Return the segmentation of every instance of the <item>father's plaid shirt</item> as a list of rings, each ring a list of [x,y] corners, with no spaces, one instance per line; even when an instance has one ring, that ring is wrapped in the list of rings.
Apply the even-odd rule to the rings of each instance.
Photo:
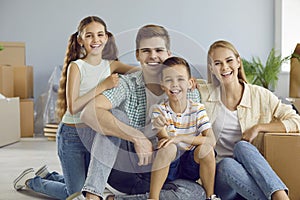
[[[108,99],[112,104],[112,108],[116,108],[121,110],[125,112],[129,119],[129,124],[133,127],[138,129],[145,127],[146,115],[147,102],[145,86],[142,71],[138,71],[130,74],[122,75],[121,74],[118,86],[112,89],[104,91],[103,93]],[[199,93],[197,89],[196,89],[191,92],[188,92],[188,98],[196,102],[200,102],[200,97]]]

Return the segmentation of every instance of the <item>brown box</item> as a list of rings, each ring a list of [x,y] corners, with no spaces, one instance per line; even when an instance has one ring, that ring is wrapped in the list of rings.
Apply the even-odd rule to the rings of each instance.
[[[285,184],[286,184],[289,189],[289,196],[291,200],[300,200],[300,189],[299,191],[300,179],[299,173],[300,165],[300,133],[291,134],[285,133],[266,133],[264,139],[265,145],[265,156],[267,160],[270,164],[274,170]]]
[[[298,44],[297,44],[292,57],[290,61],[290,83],[289,92],[289,96],[295,98],[300,98],[300,43]]]
[[[25,58],[25,43],[21,42],[0,42],[0,44],[5,48],[1,51],[0,52],[0,64],[3,65],[26,65]]]
[[[0,146],[2,146],[10,144],[16,142],[20,140],[20,115],[19,98],[8,98],[4,99],[0,99],[0,128],[1,126],[0,133]]]
[[[14,74],[14,96],[16,97],[20,97],[21,99],[32,98],[33,98],[33,67],[31,66],[13,66]]]
[[[292,103],[297,110],[299,114],[300,112],[300,98],[294,98]],[[299,87],[300,87],[300,86],[299,85]]]
[[[21,137],[33,137],[34,133],[34,100],[32,99],[20,99],[20,117],[21,133]]]
[[[0,66],[0,93],[6,97],[14,97],[14,87],[13,74],[14,76],[13,68],[12,68],[8,66]]]

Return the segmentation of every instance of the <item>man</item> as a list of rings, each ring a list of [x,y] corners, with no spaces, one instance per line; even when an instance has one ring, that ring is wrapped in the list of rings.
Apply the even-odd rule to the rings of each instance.
[[[114,188],[122,192],[131,195],[121,196],[115,196],[114,199],[146,199],[147,197],[145,193],[149,191],[151,165],[150,165],[153,154],[153,141],[155,141],[155,133],[151,134],[149,111],[150,106],[160,102],[166,97],[160,85],[160,77],[162,69],[161,63],[171,55],[170,48],[170,41],[168,33],[166,29],[160,26],[154,25],[147,25],[138,30],[136,41],[136,58],[141,63],[142,70],[128,75],[121,76],[118,87],[109,90],[98,96],[85,107],[81,115],[81,120],[101,134],[96,136],[91,154],[93,155],[91,159],[89,171],[83,191],[87,192],[87,196],[91,197],[95,195],[104,197],[104,189],[107,181]],[[197,183],[186,180],[176,180],[167,184],[166,183],[161,193],[160,199],[205,199],[205,193],[202,187]],[[119,120],[109,110],[116,108],[124,112],[127,116]],[[197,89],[188,95],[194,100],[199,101],[200,99]],[[126,125],[124,118],[128,117]]]

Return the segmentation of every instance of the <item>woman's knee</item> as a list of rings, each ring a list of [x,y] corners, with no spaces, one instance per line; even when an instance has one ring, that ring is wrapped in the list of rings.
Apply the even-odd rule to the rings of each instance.
[[[246,141],[239,141],[239,142],[235,144],[233,152],[235,157],[245,156],[246,157],[251,157],[250,154],[253,153],[259,153],[258,149],[253,145],[250,143]]]

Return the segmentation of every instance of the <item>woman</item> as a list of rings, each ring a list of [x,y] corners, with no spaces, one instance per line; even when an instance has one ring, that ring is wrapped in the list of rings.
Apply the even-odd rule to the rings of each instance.
[[[300,118],[289,105],[282,104],[280,100],[271,92],[263,87],[247,84],[242,62],[241,57],[233,45],[226,41],[217,41],[210,46],[208,53],[208,84],[198,84],[198,88],[201,94],[201,98],[206,107],[216,137],[217,143],[215,148],[217,155],[216,159],[217,163],[216,169],[215,192],[220,196],[222,200],[233,199],[281,199],[279,200],[289,199],[287,194],[288,189],[272,169],[265,159],[256,148],[251,143],[256,144],[261,144],[263,133],[268,132],[299,132],[300,126]]]

